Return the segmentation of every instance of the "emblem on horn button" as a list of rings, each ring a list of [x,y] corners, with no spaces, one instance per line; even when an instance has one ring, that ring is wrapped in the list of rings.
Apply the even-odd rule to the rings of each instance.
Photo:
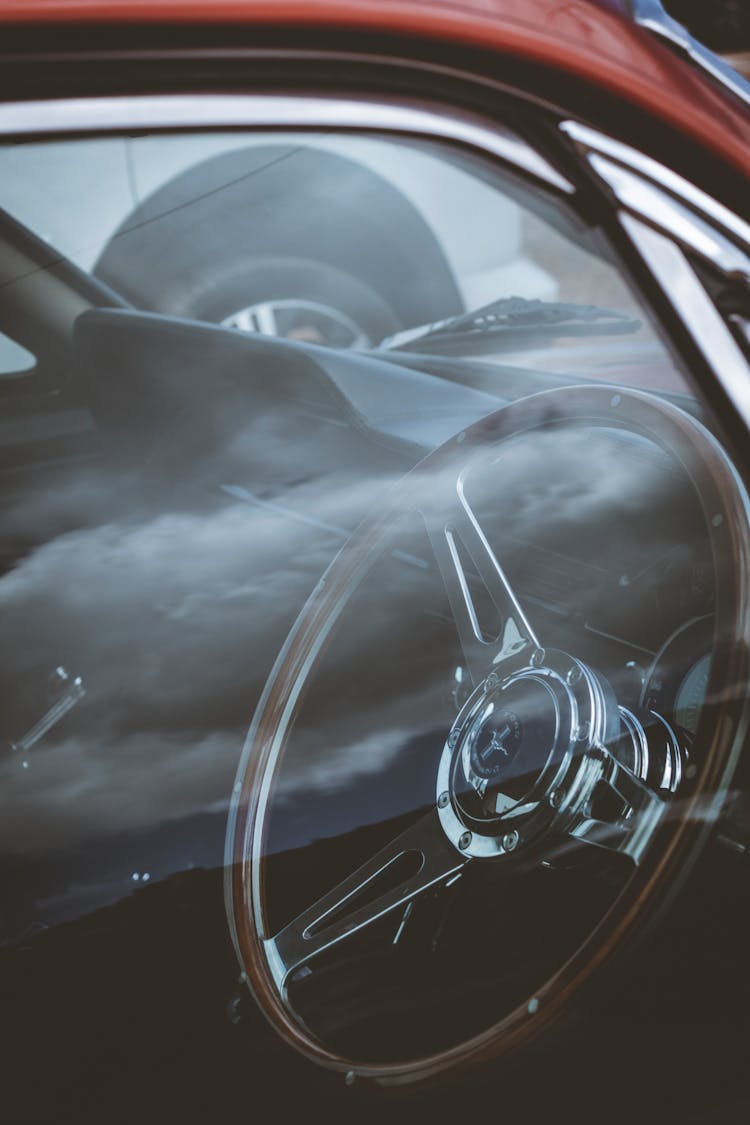
[[[470,757],[470,766],[467,779],[478,792],[483,792],[488,784],[500,777],[516,756],[520,748],[522,740],[522,727],[519,718],[512,710],[504,709],[487,717],[473,741]]]

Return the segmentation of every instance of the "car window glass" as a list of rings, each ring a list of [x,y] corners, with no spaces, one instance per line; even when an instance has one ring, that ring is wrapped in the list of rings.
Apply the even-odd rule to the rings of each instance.
[[[745,701],[745,600],[750,581],[746,494],[707,400],[593,216],[577,201],[492,160],[440,141],[283,132],[106,138],[13,145],[0,152],[0,209],[0,245],[0,319],[32,354],[41,340],[52,394],[5,394],[1,456],[0,865],[4,879],[0,934],[14,981],[6,1007],[13,1024],[35,1020],[11,1068],[36,1121],[61,1119],[56,1090],[36,1081],[40,1055],[68,1090],[148,1053],[172,1096],[175,1070],[198,1075],[206,1045],[225,1044],[228,1013],[251,1006],[250,1028],[283,1027],[268,1053],[268,1089],[288,1087],[288,1050],[347,1074],[361,1064],[397,1076],[437,1054],[445,1065],[500,1025],[527,1028],[545,1002],[565,1005],[568,972],[582,981],[663,898],[666,861],[688,868],[694,841],[683,825],[709,815],[717,778],[731,778]],[[45,1020],[28,1000],[37,954],[44,965]],[[40,266],[39,237],[53,249]]]
[[[370,348],[406,329],[509,299],[601,306],[620,315],[623,333],[603,321],[564,333],[512,331],[452,342],[450,352],[472,351],[487,360],[557,370],[563,365],[580,376],[595,378],[617,365],[621,381],[633,384],[680,383],[672,362],[603,239],[578,219],[562,220],[564,208],[554,207],[558,222],[552,225],[521,180],[431,144],[395,142],[376,137],[220,133],[206,135],[160,136],[19,145],[0,151],[6,209],[77,264],[92,271],[139,308],[204,319],[247,330],[343,348]],[[446,345],[434,337],[421,351],[443,353]],[[42,181],[55,183],[54,193],[38,190]]]
[[[26,349],[6,335],[0,332],[0,377],[3,377],[26,374],[32,371],[36,362],[35,357]]]

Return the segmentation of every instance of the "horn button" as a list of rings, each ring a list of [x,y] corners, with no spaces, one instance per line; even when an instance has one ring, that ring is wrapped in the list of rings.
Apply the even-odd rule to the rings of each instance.
[[[621,731],[620,712],[610,684],[586,664],[560,651],[535,651],[529,663],[510,670],[503,679],[493,671],[470,695],[457,717],[443,749],[437,778],[438,812],[445,834],[465,854],[479,858],[501,855],[536,838],[562,817],[570,821],[590,792],[589,775],[595,748],[616,741]]]

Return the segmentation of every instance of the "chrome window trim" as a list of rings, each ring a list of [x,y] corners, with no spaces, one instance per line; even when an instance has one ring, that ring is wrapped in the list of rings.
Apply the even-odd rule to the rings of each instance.
[[[682,204],[648,181],[624,168],[595,153],[590,153],[588,159],[591,167],[610,188],[621,205],[631,212],[645,219],[652,225],[668,233],[677,241],[728,275],[738,276],[750,285],[750,258],[719,232]]]
[[[548,186],[570,195],[576,188],[539,153],[513,131],[475,115],[416,103],[399,103],[358,98],[335,98],[318,95],[303,96],[187,94],[81,98],[0,103],[0,135],[12,138],[134,130],[158,130],[242,128],[268,128],[345,130],[355,129],[437,137],[465,144],[490,154],[534,177]]]
[[[683,248],[695,253],[730,279],[740,281],[750,288],[750,226],[720,203],[654,159],[574,121],[564,121],[559,127],[574,143],[581,157],[619,205],[619,222],[668,301],[683,322],[696,347],[713,372],[745,425],[750,427],[750,365],[730,329],[683,252]]]
[[[567,120],[561,123],[560,128],[574,143],[581,156],[589,160],[592,153],[598,153],[606,156],[630,169],[634,169],[720,226],[746,249],[750,251],[750,225],[722,204],[664,165],[633,148],[578,122]]]
[[[750,430],[750,369],[744,355],[680,247],[668,235],[661,233],[639,218],[623,212],[619,216],[620,223],[656,281],[689,333],[696,347],[713,371],[746,427]]]
[[[750,351],[750,320],[738,314],[731,314],[728,318],[730,322],[740,334],[742,338],[746,343]]]

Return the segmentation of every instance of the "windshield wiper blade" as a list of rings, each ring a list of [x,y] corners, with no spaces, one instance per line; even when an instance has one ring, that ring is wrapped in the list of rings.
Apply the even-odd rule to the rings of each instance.
[[[515,340],[520,336],[578,336],[635,333],[641,326],[641,321],[626,313],[594,305],[548,301],[518,297],[508,297],[497,300],[475,310],[399,332],[383,339],[378,347],[390,350],[421,350],[421,345],[429,340],[431,347],[470,346],[473,341],[486,342],[488,338],[510,336]]]

